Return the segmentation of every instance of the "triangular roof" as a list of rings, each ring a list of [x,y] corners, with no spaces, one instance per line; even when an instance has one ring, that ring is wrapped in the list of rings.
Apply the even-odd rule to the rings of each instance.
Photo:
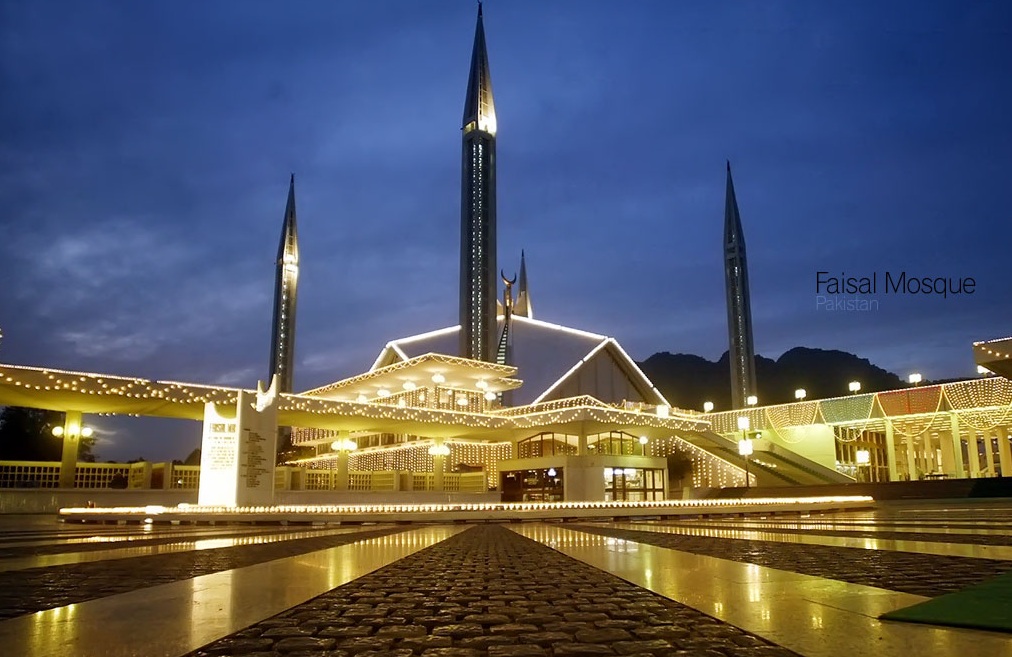
[[[626,399],[654,404],[669,405],[667,401],[614,338],[525,317],[514,316],[512,326],[513,364],[518,370],[517,377],[524,382],[520,389],[513,391],[512,402],[516,405],[533,403],[553,397],[564,390],[576,394],[586,394],[614,402]],[[457,348],[459,325],[391,341],[383,349],[373,365],[373,369],[386,366],[427,353],[454,354]],[[643,399],[637,400],[628,395],[612,398],[580,376],[587,367],[597,365],[594,361],[597,356],[606,356],[625,379],[628,389]],[[503,320],[500,316],[499,323],[500,330]]]

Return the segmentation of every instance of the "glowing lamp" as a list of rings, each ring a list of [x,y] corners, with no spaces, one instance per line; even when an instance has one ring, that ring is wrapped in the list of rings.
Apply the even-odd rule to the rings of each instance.
[[[758,400],[756,395],[749,395],[746,399],[746,404],[749,406],[753,406],[757,405]]]
[[[858,381],[852,381],[848,384],[848,388],[850,392],[855,393],[859,392],[861,389],[861,383]]]
[[[52,430],[52,434],[57,437],[62,437],[64,434],[64,427],[62,426],[55,426]]]
[[[800,400],[805,399],[807,395],[807,391],[803,388],[795,389],[795,399]]]
[[[869,450],[865,449],[861,449],[856,451],[856,463],[859,465],[868,465],[870,462],[870,454]]]
[[[739,430],[743,431],[747,431],[751,428],[750,421],[749,417],[745,416],[739,416],[737,419],[737,426]]]
[[[431,378],[432,382],[437,384],[441,384],[445,382],[445,377],[443,374],[436,372],[438,373],[433,374]]]
[[[908,382],[913,385],[916,385],[922,382],[922,375],[919,373],[911,373],[908,378]]]
[[[489,391],[485,393],[484,398],[488,401],[494,401],[497,397],[496,393],[491,391]]]
[[[649,439],[645,436],[640,436],[638,440],[640,445],[646,445]]]
[[[739,455],[744,456],[749,456],[753,454],[754,448],[752,439],[745,438],[738,442],[738,451]]]
[[[705,413],[708,413],[713,411],[714,407],[714,403],[711,401],[705,401],[703,405],[703,409]]]

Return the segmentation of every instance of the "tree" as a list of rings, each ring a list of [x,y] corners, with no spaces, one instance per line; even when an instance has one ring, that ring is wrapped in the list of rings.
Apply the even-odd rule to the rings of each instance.
[[[62,460],[63,439],[53,435],[52,428],[64,425],[64,413],[48,410],[8,406],[0,410],[0,460],[58,461]],[[78,461],[94,462],[95,458],[93,451],[96,439],[83,437],[79,439]]]

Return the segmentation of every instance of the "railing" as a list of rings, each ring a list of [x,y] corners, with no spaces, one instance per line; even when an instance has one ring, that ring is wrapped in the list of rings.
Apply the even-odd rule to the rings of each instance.
[[[125,489],[143,489],[151,487],[151,464],[144,462],[128,464],[78,462],[74,474],[74,488],[85,489],[100,489],[104,488]],[[61,463],[57,462],[25,461],[0,461],[0,488],[59,488]]]
[[[141,489],[175,489],[196,490],[199,485],[200,466],[138,462],[133,464],[110,463],[78,463],[75,470],[75,488],[88,489],[118,488]],[[391,471],[353,471],[348,473],[347,491],[436,491],[435,474],[428,472]],[[57,462],[23,461],[0,461],[0,488],[59,488],[61,463]],[[275,490],[297,490],[326,491],[339,489],[338,471],[334,469],[318,470],[279,466],[275,471]],[[443,483],[442,490],[448,492],[485,493],[487,489],[486,475],[482,472],[470,473],[446,473],[442,475]]]

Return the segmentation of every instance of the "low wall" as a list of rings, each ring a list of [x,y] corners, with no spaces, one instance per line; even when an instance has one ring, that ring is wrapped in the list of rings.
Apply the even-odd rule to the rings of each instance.
[[[62,507],[85,507],[92,503],[97,507],[140,506],[152,505],[175,506],[183,502],[193,504],[197,502],[197,490],[107,489],[3,489],[0,493],[0,514],[26,514],[55,513]]]
[[[479,504],[500,502],[500,493],[496,491],[484,493],[470,493],[427,491],[276,491],[275,496],[275,505],[317,505],[370,504],[429,504],[458,503]]]

